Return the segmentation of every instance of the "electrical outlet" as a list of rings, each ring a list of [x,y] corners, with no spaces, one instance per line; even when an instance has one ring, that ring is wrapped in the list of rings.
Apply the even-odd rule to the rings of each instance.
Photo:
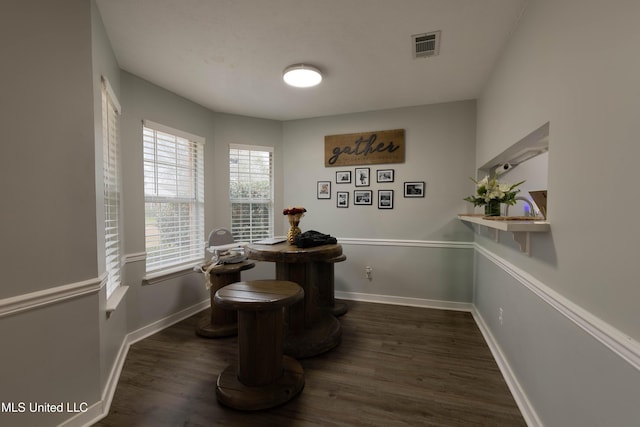
[[[503,325],[503,309],[501,306],[499,309],[499,314],[498,318],[501,326]]]
[[[371,266],[366,266],[365,269],[365,276],[368,280],[372,280],[372,270],[373,270]]]

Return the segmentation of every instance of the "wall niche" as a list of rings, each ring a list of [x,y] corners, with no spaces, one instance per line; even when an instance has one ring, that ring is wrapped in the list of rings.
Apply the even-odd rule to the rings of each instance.
[[[510,184],[525,180],[523,184],[518,187],[521,191],[517,196],[527,199],[534,208],[533,214],[537,216],[544,216],[548,220],[547,216],[548,206],[541,207],[540,196],[536,196],[538,204],[529,192],[547,191],[548,180],[549,130],[549,121],[507,149],[489,161],[478,169],[478,178],[480,179],[487,175],[491,177],[499,174],[499,181]],[[508,216],[526,216],[531,213],[529,205],[523,201],[518,201],[515,205],[508,208]],[[505,213],[506,207],[503,206],[503,216]]]

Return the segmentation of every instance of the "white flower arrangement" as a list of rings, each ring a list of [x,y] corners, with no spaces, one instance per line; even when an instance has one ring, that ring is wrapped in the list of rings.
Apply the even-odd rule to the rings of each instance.
[[[515,188],[525,182],[525,180],[512,185],[497,182],[497,176],[489,180],[489,176],[485,176],[482,180],[477,181],[472,178],[470,178],[476,185],[476,195],[467,197],[463,200],[473,203],[476,206],[484,206],[493,201],[510,205],[514,205],[516,194],[521,191]]]

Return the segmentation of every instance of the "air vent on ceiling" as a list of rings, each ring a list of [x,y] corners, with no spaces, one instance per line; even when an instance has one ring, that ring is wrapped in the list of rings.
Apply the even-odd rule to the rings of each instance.
[[[435,56],[439,54],[440,45],[441,31],[433,32],[415,35],[412,36],[412,40],[413,58],[419,58]]]

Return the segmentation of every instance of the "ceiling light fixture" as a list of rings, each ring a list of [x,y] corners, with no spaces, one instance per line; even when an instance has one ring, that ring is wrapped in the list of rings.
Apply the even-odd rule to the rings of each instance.
[[[318,69],[312,66],[303,64],[295,64],[297,65],[292,65],[286,68],[283,73],[283,79],[285,83],[291,86],[303,88],[317,86],[322,80],[322,75]]]

